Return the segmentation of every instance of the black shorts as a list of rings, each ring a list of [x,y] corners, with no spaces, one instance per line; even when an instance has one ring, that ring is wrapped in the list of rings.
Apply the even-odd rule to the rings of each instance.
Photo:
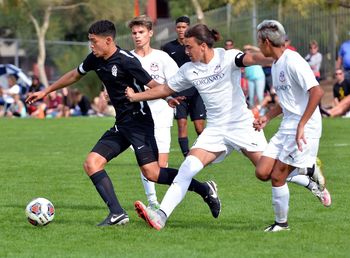
[[[205,120],[206,118],[206,110],[202,99],[198,92],[196,91],[195,95],[190,96],[186,96],[185,100],[180,102],[180,104],[176,106],[175,115],[175,119],[179,120],[180,119],[187,119],[187,116],[190,115],[192,121],[197,120]]]
[[[106,131],[93,148],[91,152],[95,152],[99,154],[104,157],[108,161],[116,157],[121,153],[131,146],[133,146],[136,158],[139,166],[143,166],[144,165],[158,160],[158,150],[156,142],[154,135],[154,125],[149,125],[147,126],[141,123],[135,124],[128,124],[128,126],[113,127],[107,131]]]

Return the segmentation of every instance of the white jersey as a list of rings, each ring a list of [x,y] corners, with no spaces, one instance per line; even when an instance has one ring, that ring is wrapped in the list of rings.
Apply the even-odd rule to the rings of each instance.
[[[143,57],[136,54],[134,49],[130,52],[141,62],[142,66],[151,76],[154,80],[161,84],[167,83],[168,79],[172,76],[178,71],[178,67],[174,60],[165,52],[157,49],[152,49],[152,51],[147,55]],[[174,110],[168,104],[164,99],[157,99],[155,100],[147,101],[151,111],[155,126],[155,128],[166,127],[172,126],[173,120],[173,116]]]
[[[296,134],[296,130],[299,122],[304,112],[309,100],[309,95],[308,90],[313,87],[319,85],[309,65],[297,52],[286,49],[282,55],[272,66],[272,74],[273,84],[281,106],[283,111],[283,118],[279,130],[285,134]],[[318,106],[315,111],[305,126],[305,135],[311,138],[321,138],[322,126],[321,116]]]
[[[246,100],[242,90],[240,82],[241,76],[241,72],[240,68],[236,66],[235,61],[236,56],[243,54],[241,51],[234,49],[225,51],[223,48],[214,48],[214,58],[207,64],[199,62],[189,62],[180,67],[179,72],[168,81],[168,84],[171,89],[177,92],[187,89],[193,86],[197,89],[205,105],[207,113],[207,127],[213,127],[222,126],[229,124],[236,123],[238,128],[241,124],[236,122],[252,119],[252,113],[247,107]]]

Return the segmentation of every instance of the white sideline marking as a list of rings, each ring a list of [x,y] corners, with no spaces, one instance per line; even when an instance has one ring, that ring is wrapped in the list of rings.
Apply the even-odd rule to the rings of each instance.
[[[344,143],[336,143],[338,144],[334,144],[334,146],[339,147],[347,146],[350,144]]]

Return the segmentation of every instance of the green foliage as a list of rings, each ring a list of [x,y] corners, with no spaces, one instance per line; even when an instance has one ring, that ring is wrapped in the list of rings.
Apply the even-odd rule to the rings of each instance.
[[[185,15],[190,16],[194,14],[195,14],[195,10],[190,0],[169,0],[169,6],[171,17],[175,18],[181,16]],[[203,11],[207,11],[213,9],[224,6],[227,2],[227,0],[219,0],[215,1],[205,0],[199,0],[199,2],[201,6]]]
[[[205,203],[193,193],[189,192],[170,218],[164,230],[158,232],[148,227],[134,212],[133,203],[136,199],[146,201],[133,151],[128,150],[107,165],[107,170],[113,182],[119,200],[130,216],[130,224],[124,227],[99,228],[95,225],[104,219],[108,212],[90,180],[83,171],[82,164],[87,154],[98,139],[115,121],[111,118],[71,118],[51,120],[17,119],[0,119],[1,136],[0,153],[0,177],[2,184],[0,199],[0,251],[0,257],[184,257],[296,257],[348,257],[350,252],[350,240],[348,236],[350,229],[349,199],[350,191],[348,184],[350,179],[348,155],[350,151],[348,136],[350,129],[350,119],[323,119],[324,129],[319,152],[327,179],[327,186],[333,197],[333,206],[325,209],[314,196],[304,188],[290,184],[290,200],[289,223],[292,231],[268,234],[261,231],[274,220],[271,202],[271,187],[269,182],[259,182],[254,175],[254,168],[244,156],[233,152],[224,162],[207,167],[195,177],[200,180],[214,180],[218,183],[219,195],[223,204],[222,213],[218,219],[213,219]],[[56,207],[56,213],[54,221],[46,227],[38,228],[27,223],[24,213],[25,206],[32,198],[40,196],[50,199]],[[178,168],[183,159],[177,143],[177,129],[174,125],[172,132],[172,143],[169,166]],[[276,120],[266,129],[266,134],[269,138],[277,129],[280,120]],[[160,200],[168,187],[157,185]],[[196,138],[191,122],[189,131],[191,142]]]

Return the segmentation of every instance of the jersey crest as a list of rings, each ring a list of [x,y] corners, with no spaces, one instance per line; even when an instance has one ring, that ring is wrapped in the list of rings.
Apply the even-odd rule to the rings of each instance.
[[[113,65],[113,66],[111,71],[113,76],[116,77],[117,77],[117,72],[118,70],[116,65]]]

